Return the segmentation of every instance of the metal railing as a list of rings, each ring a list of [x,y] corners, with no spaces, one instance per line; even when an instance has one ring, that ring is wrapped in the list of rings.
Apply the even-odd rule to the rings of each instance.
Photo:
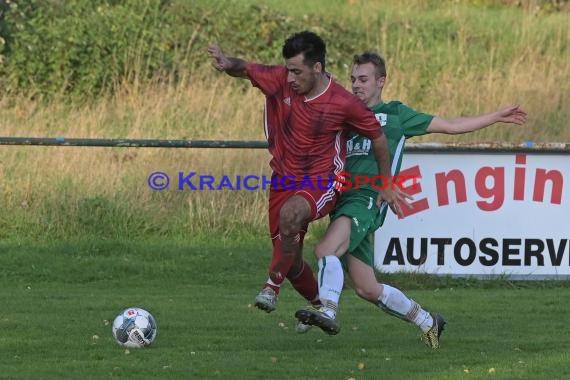
[[[29,146],[76,146],[99,147],[132,147],[141,148],[145,147],[156,148],[233,148],[256,149],[265,149],[269,146],[266,141],[250,140],[191,140],[169,139],[117,139],[95,138],[68,138],[62,137],[48,138],[26,137],[0,137],[0,145]],[[469,153],[489,151],[510,152],[559,153],[570,154],[570,143],[540,143],[526,142],[521,144],[503,143],[448,143],[427,142],[423,143],[408,143],[405,151],[412,152],[462,152]]]
[[[248,141],[216,140],[192,140],[150,139],[104,139],[82,138],[66,138],[62,137],[50,138],[8,137],[0,137],[0,145],[23,145],[46,146],[78,146],[101,147],[143,147],[166,148],[247,148],[260,149],[268,146],[266,141]]]

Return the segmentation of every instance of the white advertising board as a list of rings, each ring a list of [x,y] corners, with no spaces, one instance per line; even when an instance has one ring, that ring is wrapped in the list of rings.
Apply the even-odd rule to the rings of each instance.
[[[560,154],[517,152],[490,152],[474,153],[448,152],[406,152],[400,174],[408,178],[404,184],[407,192],[413,195],[412,208],[405,210],[406,216],[400,220],[390,211],[383,227],[375,232],[375,265],[380,272],[414,272],[457,276],[490,277],[501,276],[515,279],[570,278],[570,154]]]

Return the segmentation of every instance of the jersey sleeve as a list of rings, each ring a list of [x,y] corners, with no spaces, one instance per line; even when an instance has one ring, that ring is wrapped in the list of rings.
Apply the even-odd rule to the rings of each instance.
[[[434,117],[433,115],[428,114],[419,112],[401,103],[398,108],[401,126],[406,137],[419,136],[423,135],[428,134],[427,130]]]
[[[283,87],[287,79],[287,69],[283,66],[276,66],[253,63],[246,63],[246,72],[249,79],[253,86],[258,88],[266,95],[275,95],[275,94],[283,91]]]
[[[347,103],[347,114],[348,118],[347,123],[353,131],[372,140],[382,136],[383,133],[382,129],[373,112],[368,109],[358,98],[354,97]]]

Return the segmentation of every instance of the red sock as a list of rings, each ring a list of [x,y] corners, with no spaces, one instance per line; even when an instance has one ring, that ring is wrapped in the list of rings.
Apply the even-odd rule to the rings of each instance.
[[[269,270],[269,277],[263,288],[269,287],[274,290],[278,295],[282,283],[288,278],[287,274],[289,272],[295,261],[295,255],[284,256],[282,252],[282,244],[280,239],[273,239],[273,250],[272,259]]]
[[[264,286],[264,288],[270,288],[274,290],[276,294],[279,294],[281,284],[284,282],[286,277],[283,274],[283,272],[287,273],[291,266],[293,260],[289,259],[285,260],[282,256],[274,256],[270,269],[269,273],[269,277]],[[280,257],[280,260],[276,260],[276,257]]]
[[[305,261],[303,261],[303,266],[301,272],[297,274],[293,278],[288,275],[287,277],[293,286],[297,291],[300,294],[311,303],[314,305],[319,306],[320,304],[318,288],[318,284],[309,264]]]

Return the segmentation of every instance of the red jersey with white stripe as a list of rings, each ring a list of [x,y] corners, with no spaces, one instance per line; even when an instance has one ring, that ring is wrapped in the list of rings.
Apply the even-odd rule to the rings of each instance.
[[[324,92],[312,99],[306,99],[304,95],[297,94],[286,81],[288,72],[285,66],[271,66],[249,63],[245,66],[247,74],[252,84],[260,89],[266,96],[265,115],[265,130],[272,158],[270,165],[276,175],[283,176],[294,176],[300,181],[308,177],[313,179],[335,175],[344,170],[346,150],[346,132],[352,130],[371,139],[379,138],[383,132],[373,113],[357,98],[332,79]]]

